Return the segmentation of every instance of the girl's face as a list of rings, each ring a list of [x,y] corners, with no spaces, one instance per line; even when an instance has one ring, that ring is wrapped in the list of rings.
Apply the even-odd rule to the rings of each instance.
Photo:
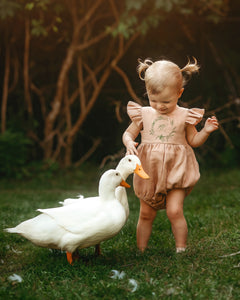
[[[181,96],[183,92],[184,88],[181,89],[180,92],[176,92],[176,90],[171,87],[165,87],[163,91],[157,94],[150,94],[152,93],[148,91],[148,95],[150,106],[160,113],[161,114],[167,114],[172,112],[176,107],[178,100]]]

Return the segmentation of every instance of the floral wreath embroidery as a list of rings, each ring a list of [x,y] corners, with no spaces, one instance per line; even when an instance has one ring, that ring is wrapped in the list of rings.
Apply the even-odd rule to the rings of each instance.
[[[158,118],[153,121],[151,127],[150,131],[150,135],[154,135],[156,139],[158,139],[162,141],[163,142],[168,142],[169,139],[175,135],[176,131],[176,127],[174,127],[174,120],[164,116],[159,116]]]

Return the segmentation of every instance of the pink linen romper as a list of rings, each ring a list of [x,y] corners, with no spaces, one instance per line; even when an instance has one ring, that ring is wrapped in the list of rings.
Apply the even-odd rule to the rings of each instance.
[[[166,209],[166,196],[169,191],[173,189],[181,188],[185,189],[187,196],[200,178],[199,167],[193,150],[186,140],[185,131],[187,124],[197,125],[201,120],[204,113],[204,109],[193,108],[189,109],[177,106],[175,110],[169,114],[161,114],[151,107],[142,107],[136,103],[129,101],[127,108],[128,115],[138,128],[141,133],[141,143],[138,148],[139,158],[145,171],[149,174],[150,179],[146,180],[134,175],[134,190],[137,197],[143,200],[156,210],[162,209]],[[188,115],[191,111],[191,116]]]

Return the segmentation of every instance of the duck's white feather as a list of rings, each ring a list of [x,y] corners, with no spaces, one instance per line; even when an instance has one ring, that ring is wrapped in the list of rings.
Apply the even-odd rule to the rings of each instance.
[[[82,195],[78,195],[77,198],[68,198],[63,201],[60,201],[59,204],[63,205],[63,206],[72,204],[76,203],[80,200],[84,199],[84,196]]]

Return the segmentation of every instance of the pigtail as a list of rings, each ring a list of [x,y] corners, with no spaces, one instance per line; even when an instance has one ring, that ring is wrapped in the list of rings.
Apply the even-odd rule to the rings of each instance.
[[[189,59],[187,65],[181,69],[180,70],[183,75],[183,85],[185,85],[191,77],[193,73],[195,73],[199,71],[200,67],[197,63],[197,59],[194,57],[193,56],[194,62],[195,63],[191,63],[191,62]]]
[[[146,70],[154,63],[149,59],[145,59],[143,63],[141,59],[138,59],[138,64],[139,62],[137,69],[138,74],[140,79],[144,81],[145,79],[145,74]]]
[[[189,59],[187,65],[183,68],[181,70],[182,73],[186,73],[188,75],[192,75],[192,73],[198,72],[198,71],[200,67],[197,63],[197,59],[194,57],[193,56],[194,62],[195,63],[191,63]]]

